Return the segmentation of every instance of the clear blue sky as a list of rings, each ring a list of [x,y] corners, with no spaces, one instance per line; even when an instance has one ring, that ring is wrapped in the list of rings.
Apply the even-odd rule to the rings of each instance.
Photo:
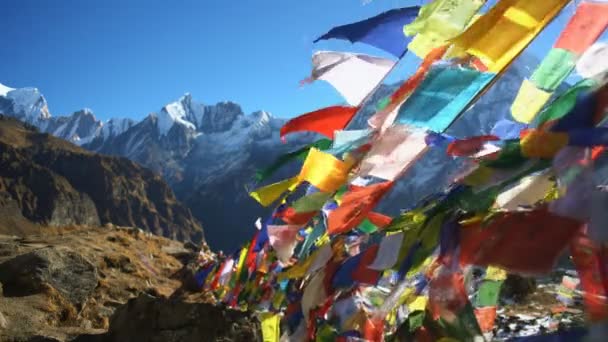
[[[115,0],[0,0],[0,30],[2,37],[0,52],[0,83],[13,87],[38,87],[46,97],[53,115],[64,115],[85,107],[91,108],[99,118],[126,117],[139,119],[189,91],[200,102],[211,104],[224,100],[232,100],[242,105],[246,113],[263,108],[278,116],[289,117],[343,101],[327,83],[320,82],[298,89],[298,81],[310,73],[312,51],[323,49],[361,52],[387,57],[383,52],[366,46],[333,40],[312,45],[313,39],[335,26],[360,20],[393,8],[422,4],[421,0],[375,0],[368,4],[360,0]],[[539,56],[551,46],[553,38],[568,18],[560,18],[533,48]],[[401,79],[413,63],[410,58],[400,72],[395,73],[389,80]]]

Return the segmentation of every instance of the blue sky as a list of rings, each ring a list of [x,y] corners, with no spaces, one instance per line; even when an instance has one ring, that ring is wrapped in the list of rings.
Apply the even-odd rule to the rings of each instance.
[[[390,9],[424,3],[419,0],[375,0],[367,4],[360,0],[163,0],[22,0],[16,1],[0,0],[0,29],[3,41],[0,50],[0,83],[16,88],[29,86],[38,87],[46,97],[53,115],[64,115],[85,107],[91,108],[99,118],[126,117],[138,119],[189,92],[200,102],[211,104],[224,100],[231,100],[241,104],[246,113],[261,109],[283,117],[290,117],[343,101],[328,84],[321,81],[298,89],[298,81],[310,74],[312,52],[316,50],[354,51],[389,57],[386,53],[364,45],[331,40],[313,45],[312,40],[332,27],[364,19]],[[568,9],[532,47],[532,52],[541,57],[547,50],[573,10]],[[404,77],[413,67],[415,58],[407,58],[388,81],[395,81]]]

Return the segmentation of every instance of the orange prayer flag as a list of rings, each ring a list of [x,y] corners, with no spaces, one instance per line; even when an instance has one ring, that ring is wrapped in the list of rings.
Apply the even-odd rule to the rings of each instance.
[[[288,121],[281,129],[279,134],[282,140],[286,134],[297,132],[308,131],[315,132],[326,136],[332,139],[334,139],[334,131],[343,129],[357,112],[359,108],[357,107],[343,106],[332,106],[301,115]]]
[[[385,182],[363,187],[354,187],[343,196],[341,205],[338,208],[331,212],[328,218],[328,233],[333,234],[343,233],[353,229],[363,221],[377,204],[385,193],[392,187],[393,182]]]
[[[579,5],[575,14],[571,19],[553,47],[564,49],[579,54],[583,54],[599,37],[608,25],[608,3],[602,3],[584,2]]]
[[[475,308],[474,312],[481,330],[484,334],[485,333],[493,331],[497,314],[497,308],[494,306],[485,307]]]

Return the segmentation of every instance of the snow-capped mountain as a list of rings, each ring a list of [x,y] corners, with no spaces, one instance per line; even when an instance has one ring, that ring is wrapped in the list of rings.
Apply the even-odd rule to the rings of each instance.
[[[117,135],[123,132],[135,123],[130,119],[112,119],[105,123],[97,119],[91,110],[86,108],[78,111],[69,116],[59,116],[55,117],[50,114],[46,100],[37,88],[26,88],[14,89],[0,84],[0,112],[12,116],[36,127],[41,131],[64,139],[81,146],[89,143],[98,137],[102,136],[107,139]]]
[[[107,122],[98,121],[90,110],[81,110],[69,116],[51,117],[44,97],[34,88],[15,89],[0,87],[0,112],[16,117],[36,126],[41,130],[63,138],[96,152],[127,157],[163,175],[174,190],[178,198],[185,203],[202,223],[206,231],[206,239],[213,248],[228,249],[236,248],[238,242],[251,236],[254,232],[253,223],[258,216],[266,217],[270,210],[261,207],[247,195],[255,171],[272,163],[278,156],[296,149],[316,138],[312,133],[288,136],[288,143],[281,143],[278,132],[286,120],[274,117],[270,113],[259,111],[246,115],[238,104],[228,101],[209,106],[195,101],[188,93],[138,122],[127,119],[113,119]],[[489,92],[455,123],[448,133],[460,137],[490,133],[495,122],[509,116],[509,108],[523,80],[539,62],[530,56],[521,56]],[[401,209],[413,204],[424,196],[443,188],[458,170],[459,164],[440,151],[432,150],[399,181],[380,207],[380,211],[396,216]],[[349,128],[365,128],[366,120],[373,114],[376,102],[389,94],[399,85],[388,85],[382,87]],[[299,164],[282,168],[273,180],[289,177],[297,172]]]

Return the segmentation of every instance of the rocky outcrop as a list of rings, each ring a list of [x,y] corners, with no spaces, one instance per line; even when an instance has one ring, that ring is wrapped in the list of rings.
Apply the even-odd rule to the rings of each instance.
[[[124,226],[135,226],[159,235],[184,240],[202,241],[203,235],[202,228],[189,209],[178,202],[169,186],[159,176],[127,159],[102,156],[87,151],[65,141],[32,130],[12,118],[0,118],[0,213],[6,213],[0,219],[0,233],[21,234],[24,226],[14,223],[28,221],[32,224],[55,226],[84,225],[93,226],[109,223]]]
[[[39,249],[16,257],[0,264],[0,281],[3,285],[4,296],[8,297],[32,295],[43,292],[46,285],[50,285],[74,305],[81,306],[89,297],[97,286],[97,271],[94,265],[79,254],[70,250],[49,247]]]
[[[242,341],[253,342],[262,341],[259,322],[253,314],[228,309],[203,303],[189,303],[154,297],[143,293],[138,297],[130,300],[127,304],[117,309],[110,321],[109,331],[105,334],[81,336],[73,342],[110,342],[117,341],[166,342],[193,342],[218,341],[235,342]]]

